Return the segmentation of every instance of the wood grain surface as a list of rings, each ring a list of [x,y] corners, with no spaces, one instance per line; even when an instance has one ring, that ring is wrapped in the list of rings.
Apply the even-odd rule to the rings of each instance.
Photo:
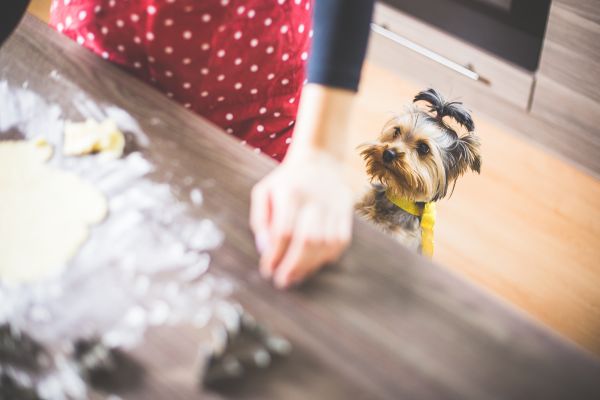
[[[596,160],[600,151],[600,65],[600,24],[597,20],[597,16],[600,12],[600,2],[580,1],[555,2],[551,5],[545,40],[543,46],[538,74],[532,101],[531,114],[563,129],[563,137],[566,143],[583,145]]]
[[[247,221],[250,186],[274,166],[273,162],[252,152],[209,123],[182,108],[149,87],[55,33],[30,16],[0,52],[0,77],[17,86],[26,81],[48,100],[68,105],[71,97],[81,90],[97,101],[122,107],[135,117],[152,141],[143,151],[159,172],[156,177],[178,189],[187,175],[212,185],[204,189],[206,210],[227,236],[225,244],[214,253],[212,269],[232,279],[236,286],[235,296],[247,310],[271,329],[289,338],[294,347],[292,356],[268,374],[250,379],[222,392],[202,392],[194,376],[196,369],[195,331],[185,327],[156,329],[133,355],[148,369],[144,385],[122,396],[130,399],[251,398],[261,399],[438,398],[457,399],[600,399],[600,362],[590,354],[564,340],[493,297],[442,268],[418,257],[363,223],[357,221],[353,244],[341,262],[332,266],[298,290],[279,292],[260,279],[256,268],[257,259]],[[48,79],[52,70],[58,71],[60,80]]]
[[[546,34],[541,55],[539,73],[588,98],[590,103],[600,103],[600,23],[591,20],[564,6],[559,3],[554,3],[550,10]],[[596,7],[600,13],[600,3],[596,3]],[[597,125],[590,125],[597,129]]]

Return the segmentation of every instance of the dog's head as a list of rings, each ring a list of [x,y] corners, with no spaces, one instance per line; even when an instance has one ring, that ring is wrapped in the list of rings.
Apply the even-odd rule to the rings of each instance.
[[[367,172],[372,180],[380,181],[396,196],[409,198],[416,201],[435,201],[445,196],[449,187],[455,183],[457,179],[468,170],[480,172],[481,165],[480,142],[474,131],[474,125],[470,114],[460,102],[447,102],[432,88],[416,94],[413,104],[405,114],[393,118],[384,127],[377,141],[360,146],[361,154],[366,162]],[[425,104],[426,108],[419,107],[420,101]]]

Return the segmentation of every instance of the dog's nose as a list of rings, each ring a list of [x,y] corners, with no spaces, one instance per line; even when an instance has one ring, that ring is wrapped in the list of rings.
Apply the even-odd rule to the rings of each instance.
[[[384,162],[385,163],[389,163],[393,161],[397,158],[397,154],[395,150],[391,149],[387,149],[383,151],[382,158]]]

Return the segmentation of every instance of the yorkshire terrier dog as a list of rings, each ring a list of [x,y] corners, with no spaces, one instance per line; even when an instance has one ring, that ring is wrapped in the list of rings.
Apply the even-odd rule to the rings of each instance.
[[[469,111],[459,102],[446,102],[435,89],[427,89],[417,94],[407,112],[390,120],[384,127],[377,141],[364,144],[359,147],[366,164],[366,169],[373,186],[356,206],[358,212],[386,232],[391,234],[410,248],[429,256],[433,255],[433,225],[435,218],[435,202],[446,196],[450,188],[454,189],[457,179],[469,170],[479,173],[481,166],[480,142],[474,131],[474,124]]]

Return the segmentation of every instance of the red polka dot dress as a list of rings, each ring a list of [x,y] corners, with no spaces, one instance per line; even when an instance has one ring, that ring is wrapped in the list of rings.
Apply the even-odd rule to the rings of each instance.
[[[311,36],[311,0],[54,0],[51,6],[51,26],[104,58],[116,63],[163,91],[166,95],[207,118],[250,145],[279,160],[283,158],[290,142],[306,67]]]

